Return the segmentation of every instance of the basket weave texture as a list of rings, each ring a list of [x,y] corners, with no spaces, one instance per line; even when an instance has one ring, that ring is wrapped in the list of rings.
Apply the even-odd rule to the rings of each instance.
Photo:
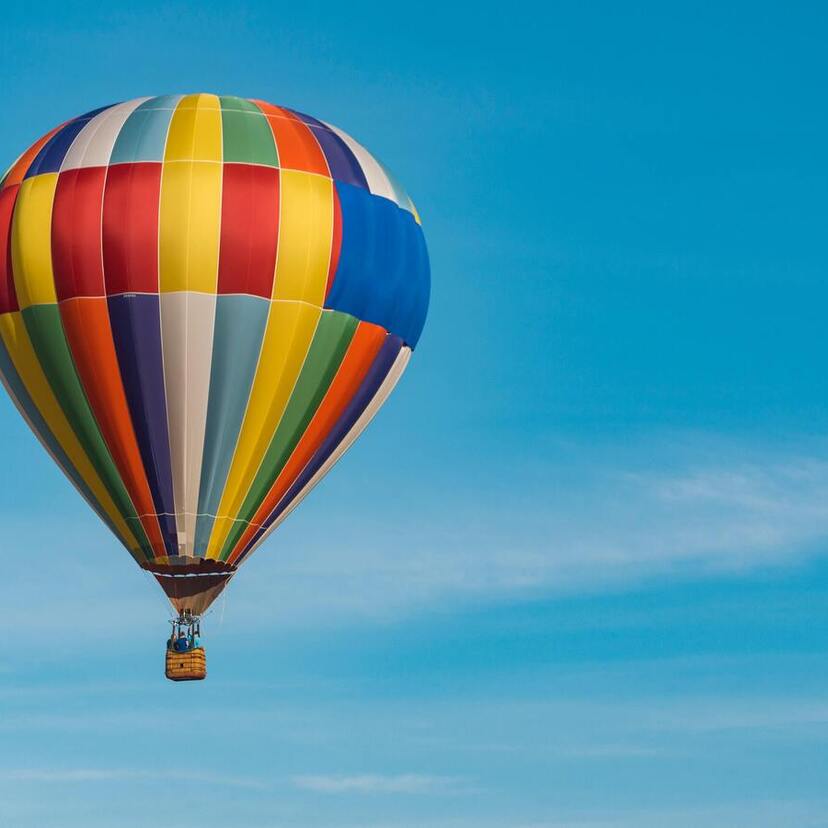
[[[166,667],[165,672],[166,678],[175,681],[202,680],[206,678],[206,659],[204,647],[198,647],[186,652],[177,652],[169,648],[166,653]]]

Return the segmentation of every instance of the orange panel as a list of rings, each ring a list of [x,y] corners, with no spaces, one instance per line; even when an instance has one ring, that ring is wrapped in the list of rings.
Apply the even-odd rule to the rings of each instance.
[[[261,524],[276,507],[335,425],[362,383],[387,335],[384,328],[367,322],[360,322],[339,368],[326,394],[291,456],[257,511],[251,524],[245,531],[228,559],[228,564],[234,564]]]
[[[107,300],[102,297],[82,297],[64,301],[60,305],[61,317],[67,339],[78,374],[102,434],[126,489],[135,507],[156,556],[163,557],[167,554],[132,424],[110,328]]]
[[[312,132],[300,119],[286,110],[263,101],[252,101],[260,108],[267,118],[274,136],[281,168],[310,172],[330,177],[327,162],[320,146]]]
[[[32,145],[15,163],[3,183],[3,189],[21,183],[29,167],[37,155],[50,138],[66,125],[64,123],[49,132]]]

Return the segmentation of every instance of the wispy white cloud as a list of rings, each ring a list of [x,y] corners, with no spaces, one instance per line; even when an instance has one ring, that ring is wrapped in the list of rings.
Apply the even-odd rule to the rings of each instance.
[[[261,780],[226,775],[174,770],[156,771],[122,768],[59,768],[22,768],[20,769],[0,769],[0,781],[6,782],[29,783],[80,784],[113,781],[175,781],[253,789],[265,789],[270,786]]]
[[[513,823],[507,828],[664,828],[696,828],[701,825],[707,828],[732,828],[736,826],[749,825],[753,828],[776,828],[781,825],[795,825],[799,828],[825,828],[828,822],[825,817],[825,801],[813,800],[755,799],[748,801],[735,801],[703,806],[688,803],[684,807],[640,809],[626,809],[621,813],[611,813],[596,809],[560,818],[527,823]],[[465,828],[457,824],[456,828]]]
[[[543,592],[603,589],[656,577],[694,577],[795,563],[828,547],[828,447],[822,441],[779,447],[754,445],[702,435],[672,435],[598,446],[564,443],[537,447],[534,456],[515,459],[514,467],[489,476],[455,470],[437,486],[416,492],[416,507],[408,500],[385,502],[381,508],[367,505],[364,513],[331,510],[337,493],[323,490],[307,501],[252,560],[216,605],[210,625],[222,618],[225,597],[228,620],[235,621],[237,608],[244,608],[245,619],[258,624],[324,624],[342,616],[392,616],[438,602]],[[160,635],[169,610],[156,585],[98,528],[90,543],[81,538],[93,518],[60,540],[64,554],[54,554],[54,529],[39,528],[32,537],[28,523],[6,523],[0,540],[12,547],[23,539],[34,556],[49,561],[46,571],[29,566],[26,558],[11,556],[6,564],[11,576],[0,583],[1,629],[51,627],[57,615],[65,626],[81,626],[89,638],[111,634],[100,620],[157,618]],[[46,613],[32,612],[33,600],[49,607]],[[468,492],[466,474],[475,474],[472,496]]]
[[[291,777],[271,780],[203,772],[194,772],[171,769],[162,771],[128,768],[13,768],[0,770],[0,783],[92,784],[115,781],[124,782],[180,782],[258,790],[269,790],[287,782],[294,788],[325,794],[414,794],[457,793],[468,789],[468,784],[459,778],[411,773],[394,775],[370,774],[344,775],[296,775]]]
[[[781,825],[794,825],[798,828],[826,828],[826,800],[769,799],[753,798],[747,801],[738,800],[705,806],[689,804],[668,808],[617,808],[612,811],[598,807],[578,809],[561,808],[562,813],[534,821],[504,820],[501,816],[466,818],[428,818],[427,828],[663,828],[667,825],[671,828],[729,828],[746,825],[756,828],[777,828]],[[355,822],[346,818],[337,822],[337,828],[422,828],[424,822],[404,819],[367,822],[363,820]],[[269,824],[259,828],[277,828]]]
[[[405,512],[406,505],[371,522],[371,532],[359,534],[359,543],[318,542],[306,524],[285,524],[277,555],[263,549],[256,561],[259,579],[238,578],[227,599],[232,610],[235,601],[270,615],[277,606],[282,621],[292,616],[328,618],[333,613],[383,615],[426,603],[467,596],[520,594],[533,591],[598,589],[655,577],[693,577],[795,563],[828,547],[828,451],[821,442],[792,448],[751,448],[735,441],[686,436],[604,447],[570,445],[542,451],[545,457],[509,471],[511,485],[475,480],[475,499],[466,496],[461,478],[441,490],[438,503],[432,493],[424,493],[413,514]],[[336,516],[329,517],[330,532],[337,534]],[[343,520],[342,527],[355,537],[352,527]]]
[[[299,775],[291,778],[295,787],[325,794],[416,794],[442,792],[456,792],[461,789],[462,781],[452,777],[412,774],[388,775],[363,774],[359,775]]]
[[[559,746],[551,750],[555,755],[562,758],[590,761],[647,758],[664,755],[665,751],[663,748],[633,744],[587,744],[574,746]]]
[[[655,703],[648,705],[649,710],[640,709],[640,719],[642,725],[658,732],[671,731],[681,731],[689,733],[720,732],[744,730],[756,731],[781,729],[791,732],[796,729],[807,729],[814,735],[821,732],[828,737],[828,702],[818,698],[799,698],[788,696],[784,698],[702,698],[681,700],[670,703]]]
[[[149,774],[144,772],[109,769],[94,769],[58,770],[28,769],[0,771],[0,777],[6,781],[23,782],[63,783],[92,782],[130,779],[157,778],[158,774]]]

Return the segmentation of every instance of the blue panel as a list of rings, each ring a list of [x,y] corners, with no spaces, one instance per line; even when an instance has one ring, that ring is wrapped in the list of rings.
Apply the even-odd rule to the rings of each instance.
[[[259,297],[236,295],[219,295],[217,300],[209,394],[194,549],[197,556],[206,552],[215,516],[219,506],[242,424],[259,357],[270,305],[269,300]]]
[[[411,214],[387,199],[373,195],[358,187],[336,182],[342,215],[342,244],[337,270],[325,306],[383,326],[386,330],[399,336],[412,348],[416,345],[424,325],[430,293],[430,268],[422,230]]]
[[[124,388],[139,449],[168,554],[176,555],[178,551],[166,407],[160,322],[160,302],[158,294],[122,294],[108,298],[110,324]]]
[[[183,95],[180,94],[176,95],[165,95],[150,98],[141,104],[137,109],[141,110],[170,109],[174,110],[182,99]]]
[[[342,139],[321,122],[311,116],[291,110],[289,110],[306,124],[310,128],[318,142],[326,158],[333,179],[339,181],[357,186],[369,190],[367,181],[360,165],[352,152]]]
[[[159,162],[163,160],[169,126],[175,107],[182,96],[164,96],[146,101],[133,111],[124,124],[116,140],[111,158],[110,164],[140,162]]]
[[[110,108],[110,105],[92,111],[68,123],[61,129],[43,146],[23,178],[29,178],[39,174],[59,172],[62,163],[69,149],[77,136],[90,120],[100,113]]]

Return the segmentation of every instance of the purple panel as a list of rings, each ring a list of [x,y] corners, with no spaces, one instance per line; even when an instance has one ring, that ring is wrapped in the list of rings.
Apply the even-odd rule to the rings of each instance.
[[[160,323],[160,302],[158,294],[123,294],[107,298],[112,332],[124,387],[130,410],[132,421],[165,544],[169,555],[177,555],[178,551],[166,410]]]
[[[311,116],[288,109],[310,128],[320,145],[328,163],[332,176],[335,180],[345,182],[365,189],[369,189],[364,173],[355,156],[344,142],[324,124]]]
[[[400,337],[389,334],[384,342],[359,388],[326,438],[297,478],[294,483],[249,542],[235,564],[239,566],[252,547],[272,524],[287,508],[331,455],[348,433],[374,397],[394,363],[404,343]]]
[[[24,177],[29,178],[39,174],[55,172],[59,172],[65,156],[77,136],[92,118],[110,107],[110,105],[92,111],[68,123],[54,135],[41,149],[30,166]]]

